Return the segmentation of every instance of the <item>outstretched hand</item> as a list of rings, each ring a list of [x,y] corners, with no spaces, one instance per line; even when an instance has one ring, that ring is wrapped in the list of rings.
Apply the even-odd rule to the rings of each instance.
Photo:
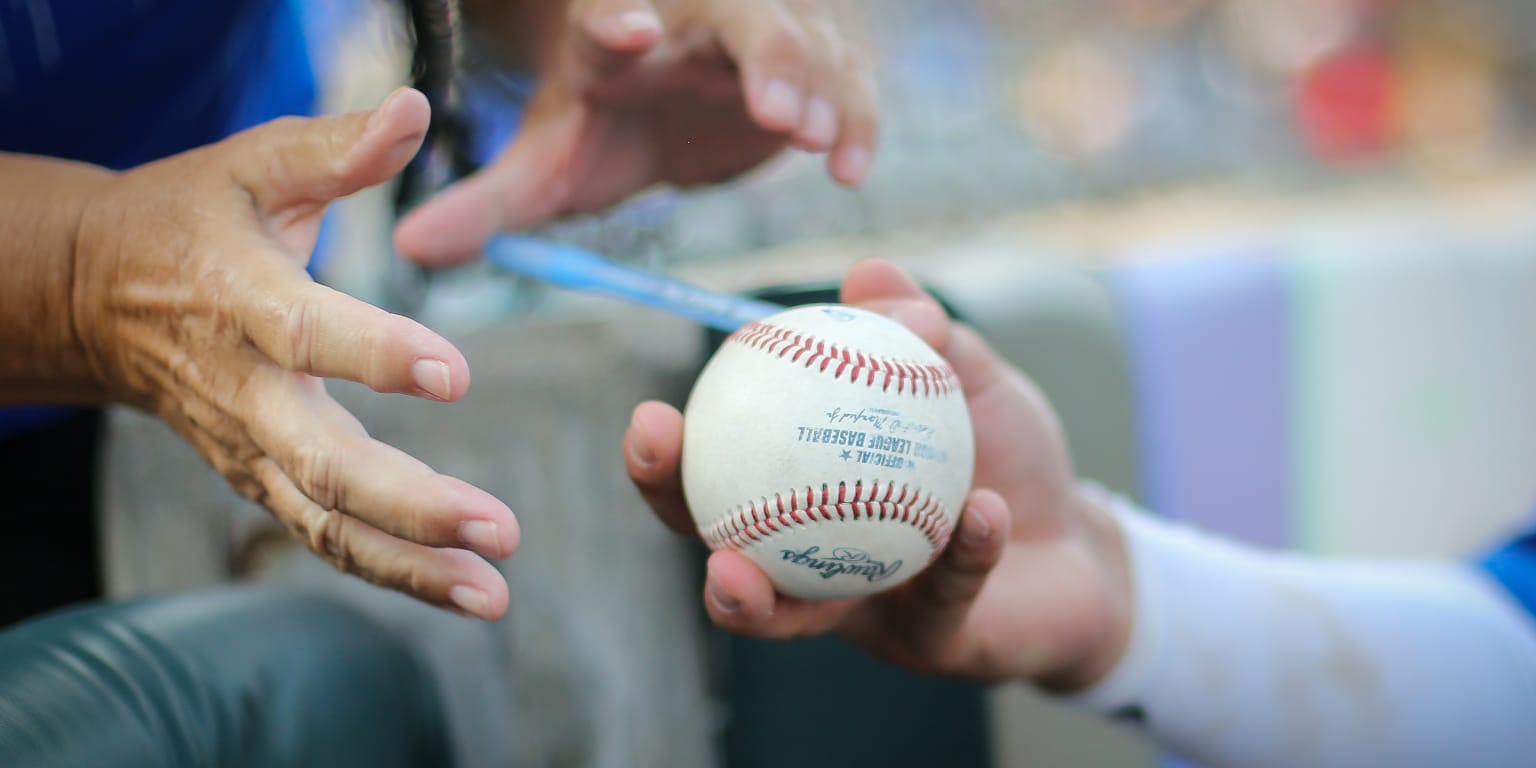
[[[401,252],[423,264],[440,265],[468,261],[498,231],[523,229],[551,218],[604,208],[654,184],[696,185],[719,182],[749,170],[791,145],[828,155],[829,174],[850,187],[864,180],[874,156],[877,124],[873,77],[863,54],[843,37],[818,4],[787,0],[570,0],[547,3],[541,12],[511,13],[482,22],[534,28],[538,33],[527,41],[540,82],[517,137],[491,166],[418,207],[397,227],[396,243]]]
[[[86,357],[111,397],[156,413],[193,444],[239,493],[266,506],[296,536],[338,568],[453,610],[491,620],[502,615],[508,602],[505,580],[483,557],[506,557],[518,545],[519,529],[510,509],[485,491],[438,473],[413,457],[369,437],[361,424],[325,392],[322,377],[348,378],[377,390],[446,402],[464,396],[470,373],[463,355],[450,342],[408,318],[392,314],[313,282],[305,271],[324,210],[331,201],[393,177],[417,151],[428,124],[428,105],[421,93],[401,88],[375,111],[315,119],[286,118],[258,126],[219,143],[138,168],[113,178],[89,205],[79,230],[72,307]]]

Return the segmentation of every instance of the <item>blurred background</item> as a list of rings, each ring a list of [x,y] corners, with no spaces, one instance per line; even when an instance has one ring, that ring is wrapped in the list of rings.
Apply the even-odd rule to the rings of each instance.
[[[911,268],[1041,384],[1062,414],[1080,472],[1155,509],[1252,542],[1326,554],[1466,557],[1521,520],[1536,494],[1536,80],[1536,3],[1516,0],[841,0],[831,4],[876,57],[885,116],[876,172],[861,191],[836,189],[814,157],[790,156],[734,184],[701,192],[657,191],[611,213],[561,223],[540,233],[721,289],[812,297],[861,256],[883,255]],[[335,388],[375,435],[505,498],[524,520],[524,547],[506,567],[514,594],[509,619],[490,627],[459,621],[342,579],[284,539],[155,421],[116,413],[108,462],[108,576],[118,595],[252,579],[320,585],[372,610],[424,647],[454,715],[446,725],[465,765],[636,766],[834,765],[857,759],[897,766],[1140,766],[1176,763],[1130,733],[1042,700],[1021,686],[988,690],[909,679],[829,641],[759,645],[708,631],[697,607],[700,550],[651,521],[621,475],[617,444],[633,403],[656,397],[680,403],[710,343],[698,328],[650,312],[560,293],[475,266],[427,275],[404,267],[389,251],[390,195],[368,191],[338,206],[327,226],[322,280],[450,332],[475,366],[475,391],[451,410]],[[405,78],[407,50],[390,4],[360,0],[306,2],[328,111],[368,108]],[[477,73],[464,92],[491,151],[512,130],[527,83],[502,73]],[[868,712],[818,711],[786,694],[829,685],[870,692]]]
[[[852,193],[829,184],[817,158],[793,154],[737,184],[694,193],[658,192],[615,212],[554,227],[550,234],[582,242],[617,258],[663,266],[738,258],[783,245],[828,239],[872,238],[898,246],[905,240],[963,237],[998,229],[1030,249],[1099,262],[1122,260],[1168,240],[1273,233],[1288,216],[1325,214],[1347,205],[1367,212],[1406,196],[1452,195],[1453,203],[1529,169],[1536,111],[1536,7],[1514,0],[1305,0],[1281,5],[1254,0],[1096,0],[1067,4],[1039,0],[833,0],[844,27],[876,59],[884,113],[879,161],[866,187]],[[392,10],[366,0],[323,0],[305,5],[315,19],[315,53],[333,108],[360,108],[400,79],[405,54]],[[469,81],[464,94],[486,158],[513,130],[528,83],[501,73],[483,73]],[[346,237],[327,277],[361,292],[405,302],[415,291],[388,283],[378,239]],[[458,314],[493,318],[520,305],[479,285],[469,296],[455,294]],[[438,275],[442,292],[454,281]]]

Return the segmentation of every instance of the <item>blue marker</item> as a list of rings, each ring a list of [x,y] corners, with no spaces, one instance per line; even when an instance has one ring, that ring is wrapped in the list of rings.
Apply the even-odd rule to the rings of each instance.
[[[638,267],[616,263],[585,249],[526,236],[502,235],[492,239],[485,250],[488,261],[501,270],[536,279],[566,289],[621,299],[669,312],[730,333],[745,324],[784,310],[782,306],[734,295],[714,292]]]

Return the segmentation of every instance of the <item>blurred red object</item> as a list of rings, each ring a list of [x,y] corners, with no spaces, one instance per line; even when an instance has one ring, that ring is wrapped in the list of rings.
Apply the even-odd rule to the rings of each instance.
[[[1395,80],[1391,62],[1384,48],[1371,42],[1357,42],[1327,54],[1301,75],[1297,85],[1294,107],[1299,129],[1309,149],[1321,160],[1332,163],[1344,163],[1372,158],[1386,150],[1392,140],[1392,105]]]

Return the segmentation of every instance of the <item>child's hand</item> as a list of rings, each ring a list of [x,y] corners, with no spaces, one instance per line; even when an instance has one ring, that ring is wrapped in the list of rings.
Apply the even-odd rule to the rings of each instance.
[[[790,145],[827,154],[829,175],[844,185],[856,185],[865,178],[874,156],[877,126],[873,76],[861,50],[846,39],[818,3],[787,0],[578,0],[515,2],[484,0],[465,5],[466,18],[530,59],[539,83],[518,135],[491,166],[420,206],[401,222],[395,239],[402,253],[427,265],[461,262],[477,255],[487,239],[498,231],[524,229],[551,218],[602,209],[657,183],[689,186],[720,182],[753,168]]]

